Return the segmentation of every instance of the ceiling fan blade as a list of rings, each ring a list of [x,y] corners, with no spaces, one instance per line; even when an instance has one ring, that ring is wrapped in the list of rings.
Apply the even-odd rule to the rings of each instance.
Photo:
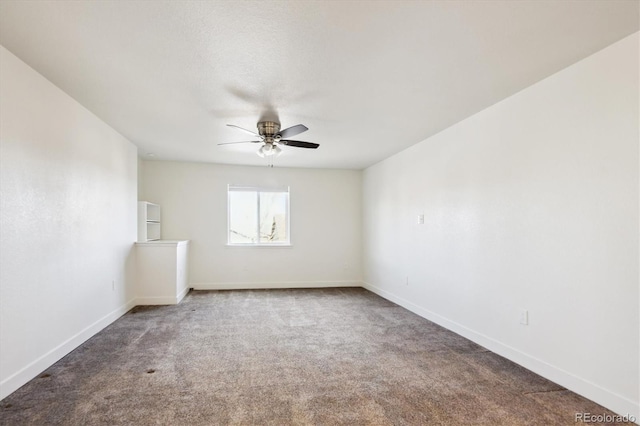
[[[280,131],[278,134],[281,138],[285,138],[297,135],[308,130],[308,128],[302,124],[298,124],[298,125],[293,126]]]
[[[236,128],[253,135],[257,137],[262,137],[257,133],[252,131],[235,125],[229,124],[227,124],[227,126]]]
[[[233,144],[250,143],[262,143],[263,141],[259,140],[261,141],[241,141],[235,142],[221,143],[216,144],[218,145],[226,145]]]
[[[308,148],[315,149],[319,147],[319,144],[308,142],[292,140],[284,140],[280,139],[279,143],[289,146],[296,147]]]

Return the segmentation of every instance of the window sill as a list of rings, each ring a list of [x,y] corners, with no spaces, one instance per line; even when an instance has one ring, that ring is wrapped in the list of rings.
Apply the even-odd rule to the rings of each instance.
[[[253,248],[290,248],[294,246],[291,244],[234,244],[228,243],[227,242],[226,247],[234,247]]]

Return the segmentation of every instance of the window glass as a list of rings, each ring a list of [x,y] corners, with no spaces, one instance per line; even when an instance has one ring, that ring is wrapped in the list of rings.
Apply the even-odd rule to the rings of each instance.
[[[228,244],[265,245],[286,245],[290,244],[289,225],[289,193],[288,188],[280,190],[240,187],[230,185],[228,191]]]
[[[260,243],[284,243],[288,242],[287,215],[288,193],[278,192],[259,192],[260,218]]]
[[[258,239],[256,222],[257,220],[257,192],[241,191],[229,191],[229,243],[233,244],[252,243],[256,243]]]

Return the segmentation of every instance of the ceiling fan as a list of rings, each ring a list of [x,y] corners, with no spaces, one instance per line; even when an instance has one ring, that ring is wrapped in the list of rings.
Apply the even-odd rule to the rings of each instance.
[[[299,124],[280,131],[280,123],[269,121],[257,122],[258,133],[243,128],[232,124],[227,124],[227,126],[236,128],[251,134],[261,140],[220,143],[217,145],[224,145],[244,143],[263,143],[257,152],[260,157],[277,157],[282,151],[280,145],[295,147],[315,149],[319,147],[319,144],[308,142],[286,139],[289,137],[297,135],[308,130],[306,126]]]

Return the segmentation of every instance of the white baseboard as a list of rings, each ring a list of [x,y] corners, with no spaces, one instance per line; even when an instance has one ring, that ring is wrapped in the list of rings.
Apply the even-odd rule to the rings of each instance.
[[[186,286],[177,296],[177,303],[180,303],[188,293],[190,290],[190,286]]]
[[[135,306],[135,301],[132,300],[99,319],[59,345],[4,380],[0,384],[0,400],[5,398],[72,351],[93,336],[123,315]]]
[[[140,297],[135,299],[135,305],[138,306],[161,305],[173,305],[178,304],[181,298],[175,296],[171,297],[170,295],[166,297]]]
[[[358,281],[320,281],[298,282],[238,282],[198,283],[192,283],[191,286],[194,290],[225,290],[248,289],[277,289],[300,288],[316,288],[339,287],[362,287],[362,282]]]
[[[135,299],[135,306],[161,305],[172,305],[179,304],[182,300],[188,293],[191,287],[187,286],[175,296],[164,296],[156,297],[158,296],[146,297],[139,297]]]
[[[485,335],[477,332],[463,325],[448,319],[385,290],[365,282],[361,285],[366,289],[415,313],[420,316],[440,325],[504,357],[548,379],[621,415],[635,416],[636,422],[640,417],[640,405],[636,402],[608,390],[596,384],[576,376],[571,373],[556,367]]]

